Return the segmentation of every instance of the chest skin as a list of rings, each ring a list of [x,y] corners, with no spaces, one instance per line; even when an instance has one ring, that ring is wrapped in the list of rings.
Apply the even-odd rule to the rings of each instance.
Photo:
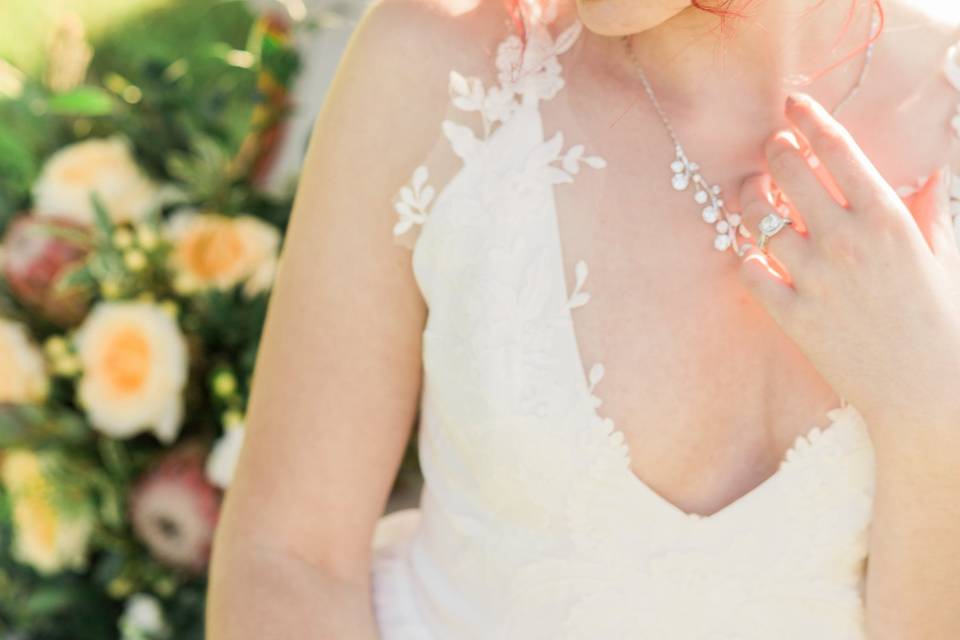
[[[567,289],[574,290],[574,264],[583,258],[590,266],[590,302],[573,313],[577,340],[585,366],[601,360],[607,373],[602,384],[603,412],[623,430],[636,475],[665,498],[685,510],[710,515],[771,477],[791,442],[814,426],[828,426],[827,411],[839,405],[841,399],[739,281],[735,256],[712,248],[713,231],[703,221],[689,191],[678,193],[669,184],[672,142],[636,82],[597,74],[587,43],[574,64],[565,65],[566,86],[556,97],[539,105],[547,136],[560,129],[568,140],[585,141],[609,163],[603,172],[582,172],[573,183],[556,185],[555,193]],[[935,170],[947,155],[946,126],[956,108],[956,98],[935,74],[893,82],[868,84],[838,117],[893,186],[907,185]],[[721,103],[712,110],[673,121],[690,158],[699,163],[707,180],[724,188],[726,200],[736,209],[739,185],[749,174],[763,170],[762,141],[784,123],[773,100],[748,119],[733,99],[727,111]],[[872,73],[881,75],[886,55],[878,49]]]

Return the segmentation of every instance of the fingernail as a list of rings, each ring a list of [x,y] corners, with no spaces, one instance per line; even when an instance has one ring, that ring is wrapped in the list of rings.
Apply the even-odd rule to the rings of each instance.
[[[795,133],[790,130],[780,130],[774,136],[774,140],[779,143],[783,143],[798,151],[801,151],[801,145]]]
[[[804,94],[799,92],[795,92],[787,95],[786,100],[786,108],[789,109],[807,101],[809,98]]]

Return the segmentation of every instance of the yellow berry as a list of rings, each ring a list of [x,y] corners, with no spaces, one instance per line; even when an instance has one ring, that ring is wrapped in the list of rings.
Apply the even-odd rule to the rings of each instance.
[[[52,335],[44,342],[44,349],[49,357],[54,358],[64,355],[68,352],[68,344],[65,338],[59,335]]]
[[[149,251],[156,247],[158,242],[156,231],[152,228],[146,225],[139,225],[137,228],[137,238],[140,246]]]
[[[213,387],[215,394],[219,397],[226,397],[232,394],[236,391],[236,379],[230,371],[226,370],[221,370],[214,376],[213,383]]]
[[[117,281],[110,279],[100,282],[100,290],[102,295],[106,298],[115,298],[119,296],[121,291],[119,283]]]
[[[179,307],[175,301],[169,299],[165,299],[159,303],[160,308],[172,318],[176,319],[179,313]]]
[[[133,241],[133,235],[129,229],[125,227],[119,227],[113,232],[112,241],[114,246],[122,250],[130,247]]]
[[[244,416],[241,412],[235,409],[227,409],[222,416],[222,420],[225,428],[231,428],[239,426],[243,423]]]
[[[176,590],[176,583],[172,580],[166,577],[161,577],[154,582],[153,586],[158,595],[163,596],[169,596]]]
[[[132,271],[140,271],[146,267],[147,263],[146,255],[140,250],[133,249],[125,252],[123,257],[125,265]]]
[[[118,577],[111,580],[108,584],[108,592],[112,597],[119,598],[125,597],[127,595],[132,592],[132,584],[127,578]]]
[[[56,359],[53,364],[54,371],[61,376],[71,377],[79,373],[81,366],[79,360],[75,356],[67,354]]]
[[[174,279],[173,286],[174,290],[183,295],[188,295],[195,292],[197,289],[197,283],[195,278],[185,272],[181,272],[176,275]]]

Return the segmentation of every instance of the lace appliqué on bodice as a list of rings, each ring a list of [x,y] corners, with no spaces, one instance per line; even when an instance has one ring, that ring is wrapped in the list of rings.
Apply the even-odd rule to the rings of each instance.
[[[459,158],[466,162],[477,161],[496,126],[506,123],[521,106],[554,97],[565,85],[558,56],[571,47],[582,30],[582,23],[577,20],[554,40],[544,22],[528,23],[528,39],[525,49],[518,35],[511,34],[498,44],[495,60],[498,84],[486,87],[478,77],[466,77],[455,70],[450,70],[448,86],[452,104],[462,112],[476,112],[481,118],[481,132],[479,136],[469,127],[446,119],[441,122],[442,132]],[[394,208],[399,218],[393,230],[399,244],[412,248],[419,235],[416,225],[424,225],[435,193],[434,187],[428,185],[429,168],[422,164],[415,169],[408,184],[401,188],[394,201]],[[583,163],[595,168],[605,167],[605,161],[596,155],[584,155],[585,146],[576,144],[560,154],[564,136],[559,132],[529,162],[547,173],[553,182],[570,182]],[[545,17],[555,16],[556,4],[548,2]]]

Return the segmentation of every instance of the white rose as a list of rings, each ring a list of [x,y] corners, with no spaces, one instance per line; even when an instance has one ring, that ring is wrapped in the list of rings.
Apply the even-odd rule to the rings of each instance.
[[[30,403],[42,401],[46,396],[48,388],[48,381],[42,352],[31,340],[24,325],[0,317],[0,402],[15,403]]]
[[[17,560],[34,568],[42,574],[51,575],[67,569],[85,569],[88,561],[89,541],[96,522],[92,503],[76,500],[71,501],[69,511],[55,498],[62,488],[52,484],[44,469],[44,460],[40,454],[28,449],[15,448],[5,451],[0,478],[10,500],[14,536],[12,546],[13,555]]]
[[[152,430],[161,442],[168,445],[176,438],[183,418],[183,389],[187,380],[189,366],[187,344],[174,319],[159,306],[152,302],[101,302],[92,311],[76,334],[76,344],[82,372],[78,387],[79,399],[94,427],[112,437],[125,438],[145,430]]]
[[[166,232],[173,245],[171,262],[178,279],[197,289],[210,288],[227,289],[242,283],[244,295],[251,297],[271,287],[277,266],[280,235],[276,228],[253,216],[245,215],[232,217],[214,213],[201,213],[187,208],[172,213],[167,223]]]
[[[141,221],[152,209],[161,204],[164,196],[161,189],[141,171],[133,158],[129,144],[122,138],[116,137],[101,139],[92,139],[70,145],[56,152],[47,160],[33,189],[34,207],[37,215],[64,217],[87,225],[93,222],[95,215],[90,195],[96,193],[113,222]]]
[[[226,489],[232,481],[233,476],[245,437],[245,427],[241,425],[236,425],[227,428],[225,432],[216,442],[207,459],[205,470],[206,475],[209,481],[222,489]]]

